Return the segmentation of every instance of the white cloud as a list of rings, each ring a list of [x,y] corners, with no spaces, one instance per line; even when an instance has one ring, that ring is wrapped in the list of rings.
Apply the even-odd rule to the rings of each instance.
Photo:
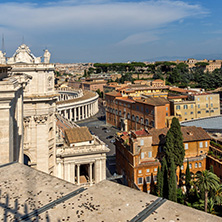
[[[121,2],[117,0],[65,0],[57,2],[46,2],[45,4],[23,3],[0,3],[0,26],[4,27],[4,33],[18,33],[13,35],[21,39],[21,35],[33,37],[33,42],[37,43],[39,37],[47,35],[48,40],[51,36],[52,43],[56,38],[57,33],[61,39],[62,34],[67,35],[75,35],[82,32],[90,38],[90,34],[94,33],[94,38],[97,34],[99,40],[101,34],[110,41],[110,46],[114,41],[110,40],[115,36],[115,41],[117,45],[122,46],[132,44],[143,44],[149,42],[159,40],[159,30],[174,22],[185,22],[187,18],[201,16],[207,13],[199,4],[189,4],[183,1],[167,0],[158,0]],[[66,46],[74,43],[64,40]]]

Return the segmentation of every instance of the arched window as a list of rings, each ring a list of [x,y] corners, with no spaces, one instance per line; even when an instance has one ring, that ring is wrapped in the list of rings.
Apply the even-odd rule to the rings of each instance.
[[[196,164],[195,162],[195,168],[199,167],[198,166],[197,162]]]
[[[144,120],[145,119],[141,118],[141,124],[144,124]]]
[[[116,108],[116,115],[118,115],[118,110]]]
[[[132,120],[135,121],[135,117],[136,116],[132,115]]]
[[[121,110],[119,110],[119,116],[121,116]]]
[[[127,116],[128,119],[130,119],[130,113],[128,113]]]
[[[136,116],[136,122],[139,122],[139,118],[140,117]]]
[[[148,119],[147,118],[145,121],[145,125],[147,125],[148,127],[149,123]]]

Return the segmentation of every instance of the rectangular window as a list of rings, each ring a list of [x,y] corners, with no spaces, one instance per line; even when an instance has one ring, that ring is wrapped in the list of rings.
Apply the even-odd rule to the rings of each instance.
[[[154,168],[154,171],[157,172],[157,168]]]
[[[193,108],[193,104],[191,104],[191,108]]]
[[[186,115],[187,115],[187,112],[183,113]]]
[[[152,156],[152,151],[149,151],[148,153],[148,157],[151,158]]]
[[[199,168],[202,167],[202,163],[200,161],[199,164]]]
[[[199,148],[203,148],[203,142],[199,142]]]
[[[166,113],[166,116],[168,116],[168,113]]]
[[[184,109],[188,109],[188,105],[184,105]]]
[[[211,102],[211,107],[213,107],[213,104]]]
[[[192,164],[190,162],[189,167],[191,170],[192,168]]]
[[[142,170],[138,170],[138,173],[141,174],[142,174]]]
[[[147,176],[149,177],[146,177],[146,182],[149,183],[151,182],[151,176]]]
[[[180,105],[177,105],[176,108],[176,110],[180,110]]]
[[[143,179],[144,178],[140,177],[138,179],[138,184],[143,184]]]
[[[198,108],[200,108],[200,104],[198,104]]]
[[[187,143],[183,145],[186,145],[184,146],[186,151],[188,148],[188,143]]]
[[[142,152],[141,155],[141,159],[145,158],[144,157],[144,152]]]
[[[143,146],[144,144],[144,140],[142,138],[140,141],[140,145]]]
[[[146,172],[149,173],[150,171],[150,169],[146,169]]]
[[[208,143],[209,142],[205,141],[205,147],[208,147]]]
[[[166,111],[168,111],[168,107],[166,107]]]
[[[206,104],[206,108],[208,108],[208,104]]]

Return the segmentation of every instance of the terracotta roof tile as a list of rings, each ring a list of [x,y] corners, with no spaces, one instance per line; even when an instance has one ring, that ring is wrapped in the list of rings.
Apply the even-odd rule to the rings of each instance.
[[[166,104],[169,104],[169,101],[167,99],[160,97],[150,97],[148,98],[141,99],[137,99],[134,101],[138,102],[151,105],[156,106],[162,106]]]
[[[197,141],[206,140],[210,140],[210,137],[204,129],[200,127],[190,126],[188,127],[181,127],[181,129],[183,136],[183,142]],[[152,135],[152,141],[153,145],[163,144],[165,141],[165,137],[169,129],[170,128],[164,128],[162,129],[152,129],[148,132]]]
[[[65,131],[66,137],[69,143],[70,144],[80,142],[89,141],[93,139],[93,138],[87,127],[79,127],[77,128],[65,129]]]

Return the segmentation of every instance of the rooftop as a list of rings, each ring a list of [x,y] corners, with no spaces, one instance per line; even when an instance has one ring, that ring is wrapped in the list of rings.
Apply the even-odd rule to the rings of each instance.
[[[151,105],[154,106],[162,106],[170,103],[169,102],[167,99],[160,97],[147,97],[149,98],[139,99],[135,99],[136,102],[138,102]]]
[[[68,143],[69,141],[69,144],[80,142],[88,141],[93,140],[93,138],[87,127],[77,127],[79,128],[75,128],[65,129],[65,133],[67,137]]]
[[[0,212],[0,220],[9,221],[14,221],[15,217],[20,218],[27,214],[29,221],[36,221],[36,214],[38,221],[74,221],[95,222],[102,221],[106,222],[113,221],[129,221],[135,217],[145,209],[148,209],[158,197],[118,184],[108,181],[103,181],[91,187],[79,190],[79,187],[50,175],[46,174],[34,169],[18,163],[14,163],[0,167],[0,185],[1,189],[0,198],[1,205]],[[221,218],[169,201],[162,201],[162,205],[159,205],[156,210],[152,210],[150,215],[143,221],[188,221],[221,222]],[[79,193],[74,193],[78,190]]]

